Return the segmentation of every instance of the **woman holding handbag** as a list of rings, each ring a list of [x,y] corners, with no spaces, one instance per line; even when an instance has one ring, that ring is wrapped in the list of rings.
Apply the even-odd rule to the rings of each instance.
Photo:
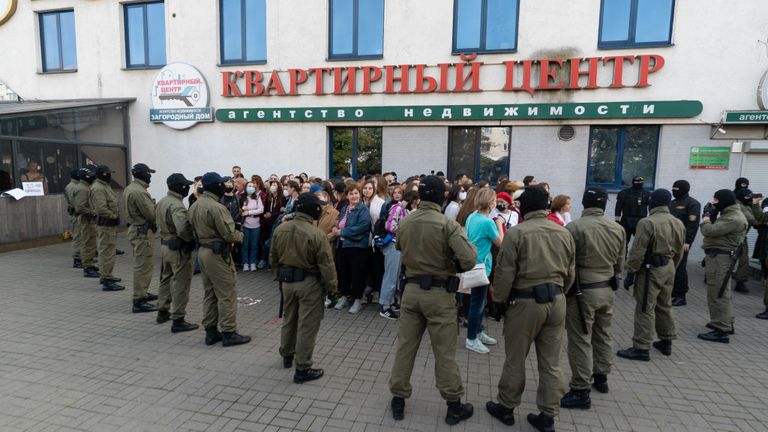
[[[476,246],[478,254],[478,264],[484,265],[486,279],[490,274],[493,266],[491,251],[492,244],[500,248],[503,238],[502,222],[499,218],[495,221],[490,217],[491,209],[496,206],[496,194],[491,188],[481,188],[474,197],[474,203],[477,210],[467,217],[465,226],[469,240]],[[482,319],[489,285],[486,284],[471,288],[471,293],[467,324],[467,337],[465,347],[470,350],[479,353],[484,354],[490,351],[485,345],[495,345],[497,341],[485,334],[482,324]]]

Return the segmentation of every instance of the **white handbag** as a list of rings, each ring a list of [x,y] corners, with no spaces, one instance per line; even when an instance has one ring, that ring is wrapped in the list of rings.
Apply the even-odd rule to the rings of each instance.
[[[475,265],[472,269],[459,274],[460,280],[460,285],[458,291],[465,294],[470,294],[472,288],[489,285],[489,280],[486,274],[486,268],[484,263],[480,263]]]

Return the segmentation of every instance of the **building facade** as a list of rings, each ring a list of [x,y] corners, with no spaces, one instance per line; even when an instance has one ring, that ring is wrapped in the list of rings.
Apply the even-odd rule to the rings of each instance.
[[[768,153],[761,153],[767,133],[755,93],[768,66],[768,11],[759,0],[734,1],[725,12],[717,0],[599,0],[538,2],[523,0],[204,0],[126,1],[24,0],[0,28],[4,50],[0,78],[24,100],[137,98],[127,106],[126,164],[148,161],[160,179],[177,170],[190,177],[211,170],[226,172],[237,163],[247,175],[296,172],[325,176],[394,171],[402,178],[435,170],[481,178],[534,176],[551,184],[554,192],[574,196],[574,213],[580,213],[579,197],[586,185],[601,185],[616,193],[636,175],[645,176],[650,187],[668,187],[680,177],[692,182],[692,195],[703,201],[742,175],[752,178],[756,190],[768,192]],[[19,168],[35,155],[21,153],[26,144],[0,133],[0,142],[14,142],[15,156],[2,154],[17,185]],[[182,73],[189,65],[200,75],[192,79]],[[747,111],[727,122],[727,111]],[[164,187],[151,187],[154,196],[162,196]],[[190,117],[207,120],[190,127]]]

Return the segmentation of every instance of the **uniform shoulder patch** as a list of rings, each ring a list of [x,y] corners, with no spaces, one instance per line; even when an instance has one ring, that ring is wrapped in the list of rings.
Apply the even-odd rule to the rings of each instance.
[[[696,215],[689,215],[689,219],[691,222],[695,222],[698,218],[698,216]]]
[[[687,207],[684,205],[679,205],[675,207],[678,209],[684,209]]]

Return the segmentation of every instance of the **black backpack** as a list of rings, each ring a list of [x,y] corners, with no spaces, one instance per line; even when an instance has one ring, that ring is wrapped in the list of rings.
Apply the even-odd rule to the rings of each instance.
[[[384,204],[381,209],[378,220],[374,225],[372,231],[374,238],[382,238],[386,237],[388,233],[386,229],[386,223],[388,218],[389,212],[393,205],[393,201]]]

